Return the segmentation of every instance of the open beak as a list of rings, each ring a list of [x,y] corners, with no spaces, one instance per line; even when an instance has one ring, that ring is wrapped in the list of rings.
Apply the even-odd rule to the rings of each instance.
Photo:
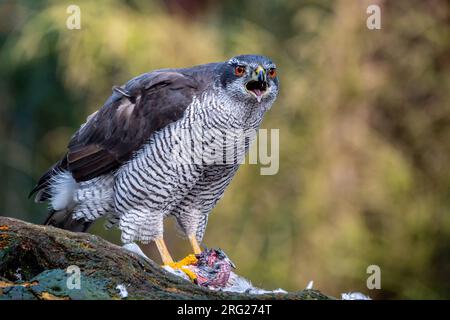
[[[266,71],[260,66],[258,66],[252,75],[252,79],[248,82],[246,84],[246,89],[254,95],[258,102],[261,102],[262,99],[267,90],[267,78]]]

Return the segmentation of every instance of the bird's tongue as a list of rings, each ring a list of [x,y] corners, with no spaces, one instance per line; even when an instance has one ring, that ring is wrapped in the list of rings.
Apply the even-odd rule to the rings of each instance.
[[[261,96],[262,95],[262,91],[259,89],[255,89],[253,90],[254,92],[257,96]]]
[[[261,102],[267,88],[267,84],[264,82],[255,81],[251,81],[246,84],[246,89],[252,92],[255,96],[258,102]]]
[[[263,93],[263,91],[259,89],[254,89],[253,92],[255,93],[257,101],[260,102],[261,102]]]

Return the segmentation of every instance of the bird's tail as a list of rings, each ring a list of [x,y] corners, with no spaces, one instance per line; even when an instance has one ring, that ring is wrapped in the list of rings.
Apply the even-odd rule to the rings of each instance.
[[[44,225],[49,225],[63,229],[75,232],[86,232],[91,225],[93,221],[77,220],[72,218],[72,210],[66,209],[61,210],[50,210],[49,214],[45,221],[44,220]]]
[[[51,201],[52,197],[51,186],[52,182],[55,183],[55,178],[64,173],[67,168],[66,156],[56,163],[46,172],[42,175],[34,189],[30,192],[29,197],[33,196],[35,193],[35,202],[38,203]],[[72,218],[73,209],[69,206],[65,206],[65,208],[60,210],[51,209],[49,212],[47,217],[43,224],[52,226],[76,232],[86,232],[92,223],[84,220],[77,220]]]

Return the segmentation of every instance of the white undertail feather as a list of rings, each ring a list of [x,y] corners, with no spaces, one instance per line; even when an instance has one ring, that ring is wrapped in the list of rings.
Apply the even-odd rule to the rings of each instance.
[[[74,194],[78,186],[78,184],[72,176],[72,174],[68,171],[62,171],[56,175],[51,178],[50,192],[51,196],[51,205],[53,209],[57,211],[65,209],[73,205],[74,201]]]
[[[88,181],[77,183],[69,171],[62,171],[51,178],[50,185],[51,205],[52,209],[57,211],[62,210],[70,210],[73,219],[81,219],[87,221],[92,221],[102,216],[112,214],[113,210],[113,191],[114,175],[110,174],[97,177]]]

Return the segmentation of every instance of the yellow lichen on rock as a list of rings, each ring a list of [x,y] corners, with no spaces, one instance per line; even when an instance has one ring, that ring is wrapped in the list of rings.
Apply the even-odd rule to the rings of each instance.
[[[5,288],[15,286],[19,286],[28,287],[33,286],[38,284],[39,283],[35,281],[31,282],[16,283],[8,281],[1,281],[0,279],[0,288]]]
[[[70,298],[68,297],[59,297],[54,295],[47,292],[42,292],[39,297],[43,300],[70,300]]]

